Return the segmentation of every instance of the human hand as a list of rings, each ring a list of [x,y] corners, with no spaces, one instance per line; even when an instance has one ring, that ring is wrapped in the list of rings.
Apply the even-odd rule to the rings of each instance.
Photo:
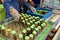
[[[36,9],[34,7],[30,6],[30,10],[35,13],[36,11]]]
[[[19,14],[17,10],[15,8],[11,7],[10,10],[11,15],[13,16],[16,21],[19,21]]]

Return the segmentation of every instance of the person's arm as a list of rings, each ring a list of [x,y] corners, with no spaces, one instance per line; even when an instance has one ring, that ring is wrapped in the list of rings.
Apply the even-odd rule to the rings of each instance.
[[[30,5],[34,7],[35,5],[33,1],[34,0],[30,0]]]
[[[7,10],[10,10],[10,14],[14,17],[16,21],[19,21],[19,14],[17,10],[12,6],[8,3],[12,1],[11,0],[9,1],[4,1],[3,5],[4,3],[4,5]]]
[[[0,0],[2,4],[4,1],[4,0]]]
[[[36,10],[33,6],[29,5],[31,4],[25,1],[24,2],[23,4],[29,8],[32,12],[36,12]]]
[[[29,8],[30,8],[30,4],[26,1],[24,1],[23,4],[24,5],[28,7]]]

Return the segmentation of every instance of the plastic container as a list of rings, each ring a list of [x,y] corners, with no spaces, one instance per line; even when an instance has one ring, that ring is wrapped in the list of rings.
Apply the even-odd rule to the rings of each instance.
[[[52,15],[52,10],[50,9],[40,8],[36,8],[36,10],[47,10],[49,12],[43,15],[40,15],[40,14],[36,12],[37,13],[34,13],[29,10],[28,9],[27,14],[29,14],[33,16],[37,16],[41,18],[47,19],[48,18]]]
[[[3,6],[4,5],[0,4],[0,22],[6,19],[6,11]]]

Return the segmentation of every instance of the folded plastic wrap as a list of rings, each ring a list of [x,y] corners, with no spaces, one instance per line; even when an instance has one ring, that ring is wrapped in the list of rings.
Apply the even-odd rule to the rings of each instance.
[[[4,24],[8,23],[15,20],[14,19],[13,17],[9,17],[11,18],[7,18],[6,20],[0,22],[0,24]]]

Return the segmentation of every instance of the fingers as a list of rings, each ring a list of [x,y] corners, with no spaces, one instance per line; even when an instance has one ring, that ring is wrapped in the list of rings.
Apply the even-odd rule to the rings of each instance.
[[[19,17],[18,16],[14,16],[15,20],[18,22],[19,21]]]
[[[12,16],[14,17],[16,21],[19,21],[19,14],[17,13]]]

